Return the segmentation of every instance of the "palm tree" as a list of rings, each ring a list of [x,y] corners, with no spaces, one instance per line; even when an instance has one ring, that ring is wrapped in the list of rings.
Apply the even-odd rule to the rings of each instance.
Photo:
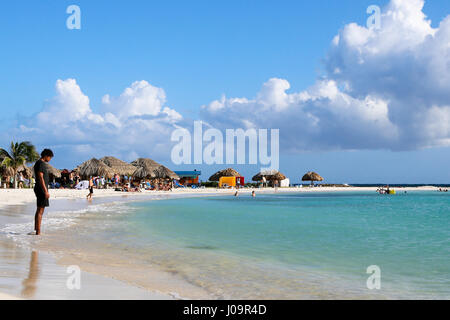
[[[11,169],[13,173],[14,185],[15,189],[17,184],[16,178],[17,172],[20,167],[24,166],[28,163],[36,161],[40,158],[34,146],[31,142],[25,141],[26,142],[17,143],[11,142],[9,151],[4,149],[0,148],[0,153],[1,165],[7,169]]]

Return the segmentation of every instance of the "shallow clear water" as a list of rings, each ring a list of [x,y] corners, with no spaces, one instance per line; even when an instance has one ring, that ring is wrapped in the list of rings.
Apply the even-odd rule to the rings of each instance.
[[[136,235],[127,241],[128,245],[144,248],[159,247],[167,252],[167,257],[161,252],[160,263],[173,265],[182,272],[189,270],[187,277],[194,281],[199,277],[213,291],[214,286],[225,288],[223,294],[251,296],[248,290],[267,290],[268,295],[276,291],[276,295],[291,298],[312,295],[360,296],[377,294],[381,297],[425,298],[450,297],[450,198],[448,194],[429,192],[412,192],[390,196],[362,192],[352,193],[334,193],[259,195],[255,198],[249,196],[179,199],[131,204],[135,212],[127,218],[127,226]],[[372,265],[380,266],[382,289],[376,292],[368,290],[366,286],[367,275],[366,268]],[[234,283],[246,280],[244,288],[228,286],[228,281]],[[216,272],[222,275],[215,279]]]
[[[235,299],[383,299],[387,298],[420,299],[450,298],[450,194],[429,191],[401,193],[394,196],[379,195],[374,192],[295,193],[259,194],[254,198],[247,195],[164,199],[128,203],[120,202],[104,202],[70,212],[56,210],[48,213],[44,222],[46,236],[38,241],[26,236],[26,231],[32,228],[32,222],[8,225],[1,231],[19,241],[37,241],[45,248],[62,253],[73,252],[91,264],[100,265],[106,274],[114,269],[122,280],[150,288],[148,269],[157,266],[216,298]],[[377,265],[381,270],[381,290],[367,289],[367,267]],[[193,292],[191,287],[178,288],[188,296]],[[176,284],[170,284],[170,290],[177,291]]]

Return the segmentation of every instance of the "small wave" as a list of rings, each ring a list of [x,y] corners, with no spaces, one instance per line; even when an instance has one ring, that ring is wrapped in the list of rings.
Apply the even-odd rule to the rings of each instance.
[[[43,224],[46,233],[50,233],[54,231],[70,227],[77,223],[78,219],[83,216],[92,215],[103,214],[107,216],[111,216],[130,212],[131,208],[120,202],[112,202],[110,203],[105,203],[96,205],[92,205],[82,209],[74,210],[49,212],[44,215]],[[30,236],[34,230],[34,220],[32,216],[30,216],[30,222],[6,224],[3,228],[0,229],[0,234],[4,235],[20,245],[30,245],[36,238]]]
[[[187,246],[186,248],[194,249],[199,250],[216,250],[219,248],[212,246],[205,245],[201,246]]]

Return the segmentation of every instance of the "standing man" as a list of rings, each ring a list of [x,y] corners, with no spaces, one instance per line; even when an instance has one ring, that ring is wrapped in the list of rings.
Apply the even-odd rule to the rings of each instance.
[[[52,151],[48,149],[44,149],[41,154],[41,158],[35,163],[34,168],[34,172],[36,179],[36,183],[34,189],[35,194],[37,199],[37,208],[35,216],[35,227],[36,235],[41,235],[41,223],[45,208],[49,206],[49,200],[50,196],[48,190],[49,176],[47,163],[55,156]]]

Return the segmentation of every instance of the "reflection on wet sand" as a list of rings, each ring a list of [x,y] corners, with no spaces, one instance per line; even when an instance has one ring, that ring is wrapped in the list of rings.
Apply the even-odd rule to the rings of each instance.
[[[20,294],[25,298],[33,298],[36,292],[37,286],[37,282],[39,278],[40,272],[39,268],[38,253],[37,251],[32,251],[31,256],[28,277],[22,282],[23,288]]]

